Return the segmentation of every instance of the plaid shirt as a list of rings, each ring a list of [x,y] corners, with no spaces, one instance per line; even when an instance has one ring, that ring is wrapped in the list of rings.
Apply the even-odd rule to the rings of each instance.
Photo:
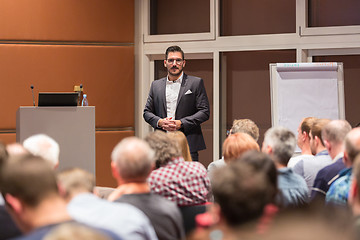
[[[150,175],[148,179],[151,189],[151,191],[164,197],[171,201],[176,202],[178,206],[183,206],[196,205],[205,203],[209,200],[210,186],[210,181],[207,175],[207,172],[204,166],[198,162],[185,162],[183,158],[181,157],[172,160],[167,165],[153,171]]]

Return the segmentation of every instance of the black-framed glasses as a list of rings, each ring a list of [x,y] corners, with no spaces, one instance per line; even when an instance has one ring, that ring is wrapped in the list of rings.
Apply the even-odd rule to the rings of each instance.
[[[172,64],[176,63],[174,64],[178,65],[181,65],[182,64],[184,60],[179,58],[175,59],[167,59],[167,63]]]

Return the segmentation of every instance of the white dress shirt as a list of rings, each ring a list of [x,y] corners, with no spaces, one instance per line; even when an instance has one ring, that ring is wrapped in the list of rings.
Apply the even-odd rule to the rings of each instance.
[[[167,114],[167,118],[172,118],[172,120],[175,120],[175,114],[177,103],[177,101],[181,85],[183,77],[183,72],[180,77],[176,80],[171,82],[167,76],[166,87],[166,98]]]

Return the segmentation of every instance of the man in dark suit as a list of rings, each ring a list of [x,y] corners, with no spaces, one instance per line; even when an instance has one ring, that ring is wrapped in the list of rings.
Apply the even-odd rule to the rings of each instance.
[[[146,122],[150,124],[155,129],[159,129],[165,131],[172,131],[181,130],[186,136],[188,141],[191,154],[193,161],[198,161],[198,151],[202,150],[206,148],[200,124],[209,119],[210,112],[208,99],[202,78],[187,75],[183,72],[186,62],[184,58],[184,53],[180,47],[176,46],[171,46],[166,50],[164,64],[167,69],[168,73],[167,77],[157,80],[152,83],[144,111],[143,116]]]

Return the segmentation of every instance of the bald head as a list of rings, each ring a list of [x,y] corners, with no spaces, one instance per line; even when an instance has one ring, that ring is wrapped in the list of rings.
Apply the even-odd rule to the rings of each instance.
[[[326,124],[322,130],[322,136],[323,140],[325,140],[331,142],[335,144],[341,144],[345,141],[345,136],[352,130],[351,126],[348,121],[344,120],[333,120]]]
[[[349,161],[352,163],[353,163],[355,158],[360,152],[360,128],[358,127],[353,129],[346,135],[345,140],[345,152]]]
[[[10,157],[11,156],[16,156],[29,154],[29,152],[19,143],[12,143],[7,145],[6,144],[6,149]]]
[[[136,137],[131,137],[123,139],[120,143],[115,146],[111,156],[112,162],[121,178],[128,181],[135,180],[140,180],[145,181],[151,171],[154,164],[154,152],[146,142]]]
[[[344,152],[344,143],[346,135],[352,130],[351,125],[345,120],[333,120],[328,123],[322,128],[321,133],[324,144],[324,145],[328,151],[332,159],[335,159],[336,156],[343,152]]]

